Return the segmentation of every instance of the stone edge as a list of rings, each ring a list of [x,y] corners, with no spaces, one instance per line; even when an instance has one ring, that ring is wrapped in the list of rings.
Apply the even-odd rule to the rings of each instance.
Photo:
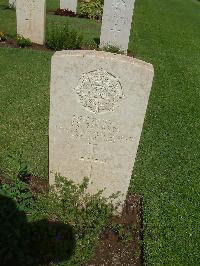
[[[152,64],[146,62],[138,59],[136,58],[130,57],[126,55],[116,54],[108,52],[92,50],[64,50],[55,52],[52,58],[65,56],[67,56],[65,55],[74,57],[72,56],[86,57],[84,56],[91,57],[95,57],[108,59],[108,58],[112,60],[118,60],[122,62],[126,62],[131,64],[135,64],[139,66],[137,67],[143,67],[147,69],[152,72],[154,72],[154,68]]]

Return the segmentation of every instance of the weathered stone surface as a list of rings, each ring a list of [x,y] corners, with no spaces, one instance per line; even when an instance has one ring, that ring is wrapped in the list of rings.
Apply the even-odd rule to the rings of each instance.
[[[76,13],[77,9],[77,0],[60,0],[60,8],[63,9],[67,9],[72,11]]]
[[[16,7],[16,0],[9,0],[9,7],[14,8]]]
[[[105,46],[110,45],[118,47],[120,50],[126,53],[128,48],[129,39],[131,27],[132,19],[134,4],[135,0],[104,0],[104,6],[102,24],[101,30],[100,45],[101,49]]]
[[[45,34],[46,12],[46,0],[18,0],[16,4],[17,26],[17,34],[21,35],[26,38],[29,38],[32,42],[40,44],[44,44],[45,40]]]
[[[50,185],[54,182],[56,173],[60,173],[63,176],[70,178],[76,182],[80,182],[85,177],[89,177],[90,181],[89,192],[93,193],[100,189],[106,188],[104,195],[108,196],[115,192],[120,191],[124,194],[119,198],[123,201],[127,193],[141,133],[153,77],[153,67],[145,62],[122,55],[115,55],[110,53],[91,51],[63,51],[61,52],[56,52],[52,58],[50,101],[49,146],[49,157]]]

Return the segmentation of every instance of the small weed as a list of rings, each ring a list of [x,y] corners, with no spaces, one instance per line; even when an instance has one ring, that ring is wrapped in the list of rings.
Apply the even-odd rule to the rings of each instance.
[[[28,211],[33,202],[33,196],[30,190],[28,185],[19,178],[15,176],[11,177],[13,178],[5,178],[1,180],[0,187],[0,195],[2,195],[10,198],[15,201],[16,204],[19,209],[20,210],[24,211]]]
[[[81,46],[83,38],[82,37],[77,31],[69,29],[68,25],[64,25],[63,27],[55,27],[48,31],[47,36],[47,46],[52,49],[54,50],[58,50],[79,49]]]
[[[102,50],[104,51],[113,53],[118,54],[123,54],[123,53],[120,49],[119,47],[112,45],[107,45],[103,47]]]
[[[88,49],[95,50],[99,47],[98,46],[95,42],[96,41],[88,41],[83,43],[83,47],[86,47]]]
[[[0,32],[0,42],[6,41],[7,39],[7,37],[5,33],[4,32]]]
[[[132,225],[127,225],[111,222],[113,223],[111,223],[107,226],[118,235],[119,239],[125,242],[129,242],[133,240],[133,233],[130,232],[133,232],[134,228]]]
[[[18,35],[17,36],[17,45],[21,48],[22,48],[26,47],[31,46],[32,43],[30,39],[26,38],[22,37],[24,36]]]
[[[25,178],[29,176],[30,174],[28,164],[23,158],[23,153],[21,152],[17,152],[16,154],[12,155],[8,155],[8,158],[7,156],[9,166],[7,166],[13,170],[10,170],[9,176],[15,176],[23,180]]]

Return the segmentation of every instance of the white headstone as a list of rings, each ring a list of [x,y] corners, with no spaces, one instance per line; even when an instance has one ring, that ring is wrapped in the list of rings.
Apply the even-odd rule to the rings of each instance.
[[[77,9],[77,0],[60,0],[60,8],[63,9],[67,9],[72,11],[76,13]]]
[[[9,7],[11,8],[15,8],[16,6],[16,0],[9,0]]]
[[[109,196],[113,193],[120,191],[124,194],[119,199],[124,200],[128,189],[142,129],[153,78],[153,67],[148,63],[122,55],[116,55],[109,53],[93,51],[63,51],[56,52],[52,58],[51,75],[50,104],[49,143],[49,158],[50,184],[54,183],[56,173],[71,179],[76,182],[81,182],[84,176],[90,178],[89,192],[94,193],[99,189],[106,188],[104,195]]]
[[[32,42],[40,44],[44,44],[45,40],[45,35],[46,13],[46,0],[18,0],[16,5],[17,25],[17,34],[30,39]]]
[[[100,47],[102,48],[105,46],[109,45],[118,47],[120,50],[126,53],[128,48],[129,39],[131,27],[133,12],[134,4],[135,0],[104,0],[104,6],[102,22],[100,42]]]

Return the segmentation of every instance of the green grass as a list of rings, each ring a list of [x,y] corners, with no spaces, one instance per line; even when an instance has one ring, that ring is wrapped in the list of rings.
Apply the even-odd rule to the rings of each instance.
[[[153,63],[155,70],[154,84],[149,103],[145,124],[132,180],[131,191],[135,190],[144,195],[144,216],[145,230],[144,234],[145,250],[145,260],[148,265],[183,265],[195,266],[200,265],[198,227],[200,219],[199,210],[199,197],[200,187],[199,183],[200,171],[200,94],[200,48],[199,39],[200,17],[200,3],[196,1],[186,1],[170,0],[166,1],[154,0],[147,0],[143,1],[136,1],[134,24],[134,33],[131,37],[130,48],[136,56]]]
[[[0,141],[0,166],[1,170],[8,172],[12,172],[17,170],[20,155],[22,152],[22,159],[24,159],[30,167],[30,171],[37,175],[47,176],[48,170],[48,123],[49,101],[50,64],[50,60],[52,53],[47,52],[47,53],[25,49],[0,48],[0,122],[1,120],[0,129],[1,134]],[[13,159],[8,157],[13,155]]]
[[[147,265],[186,266],[200,266],[199,251],[200,242],[197,234],[200,217],[199,213],[200,139],[200,49],[199,39],[200,17],[200,2],[193,0],[137,0],[135,5],[134,24],[131,34],[129,49],[139,58],[152,63],[155,69],[155,76],[137,158],[130,188],[131,193],[136,191],[143,195],[144,207],[144,245],[145,261]],[[21,150],[25,161],[27,159],[31,172],[42,177],[47,177],[48,161],[48,125],[50,63],[51,53],[16,49],[0,48],[0,130],[1,134],[0,143],[0,154],[1,166],[4,171],[16,168],[15,164],[9,160],[8,155],[15,155],[17,159]],[[63,23],[67,19],[71,26],[83,32],[85,39],[90,41],[94,38],[99,36],[100,26],[98,22],[73,18],[69,19],[47,15],[47,25]],[[3,30],[11,34],[15,34],[15,20],[14,11],[2,10],[2,3],[6,1],[0,0],[0,31]],[[57,2],[48,2],[53,6]]]

